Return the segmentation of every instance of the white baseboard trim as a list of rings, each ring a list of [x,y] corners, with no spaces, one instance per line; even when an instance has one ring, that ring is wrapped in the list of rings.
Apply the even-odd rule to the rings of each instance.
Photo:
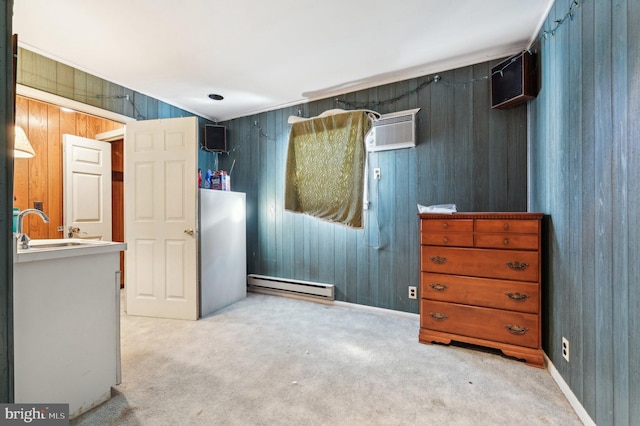
[[[410,313],[406,312],[370,306],[347,302],[330,300],[325,300],[308,296],[303,294],[276,292],[272,292],[267,289],[260,289],[252,288],[247,290],[254,293],[259,293],[282,297],[292,298],[294,299],[334,306],[338,306],[380,314],[401,317],[419,322],[420,318],[419,314]]]
[[[572,391],[569,386],[550,360],[546,353],[543,354],[546,362],[548,371],[565,396],[572,407],[585,426],[596,426],[596,423],[591,418],[575,395]]]
[[[419,314],[409,313],[410,312],[399,311],[388,309],[370,306],[357,304],[348,302],[338,301],[334,301],[330,304],[337,306],[341,306],[354,309],[366,311],[379,314],[389,315],[401,317],[417,321],[421,320]]]

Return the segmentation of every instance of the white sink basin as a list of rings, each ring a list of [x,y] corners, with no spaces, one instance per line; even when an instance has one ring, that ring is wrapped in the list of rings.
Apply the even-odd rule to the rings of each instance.
[[[29,241],[29,248],[24,250],[33,249],[56,248],[87,246],[104,245],[110,243],[106,241],[96,240],[72,239],[37,239]]]
[[[57,258],[95,254],[106,252],[127,250],[125,243],[98,240],[93,240],[72,238],[70,239],[33,239],[29,241],[29,247],[23,250],[16,240],[16,249],[14,262],[24,262]]]
[[[42,242],[44,243],[33,244],[29,244],[29,248],[34,248],[38,249],[47,248],[71,247],[75,246],[79,246],[83,244],[84,243],[74,242],[60,242],[46,243]]]

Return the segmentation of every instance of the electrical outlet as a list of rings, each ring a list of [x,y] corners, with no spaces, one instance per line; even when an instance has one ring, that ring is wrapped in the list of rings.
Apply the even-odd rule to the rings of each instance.
[[[369,208],[369,202],[367,201],[363,201],[363,210],[368,210]]]
[[[409,286],[408,289],[408,297],[411,299],[417,299],[417,287],[415,286]]]
[[[564,357],[566,361],[569,362],[570,358],[569,357],[570,352],[569,351],[569,341],[564,337],[562,337],[562,353],[563,359]]]
[[[379,168],[374,168],[373,171],[373,175],[375,180],[379,180],[381,177],[381,169]]]

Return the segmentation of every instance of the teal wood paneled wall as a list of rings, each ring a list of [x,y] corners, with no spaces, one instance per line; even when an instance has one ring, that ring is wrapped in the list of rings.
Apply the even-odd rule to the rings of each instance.
[[[525,105],[502,111],[490,109],[488,80],[470,81],[489,75],[491,63],[478,65],[441,73],[441,80],[416,91],[429,77],[417,78],[301,105],[227,121],[230,154],[220,157],[220,169],[233,170],[231,177],[232,190],[247,192],[248,226],[248,272],[267,275],[335,284],[337,300],[415,313],[419,311],[418,301],[408,299],[408,286],[419,286],[419,227],[416,205],[455,203],[459,211],[526,211],[527,110]],[[284,173],[289,127],[287,120],[290,115],[313,116],[332,108],[355,109],[348,105],[364,103],[381,114],[421,107],[417,115],[417,148],[370,153],[369,168],[380,167],[382,177],[378,182],[369,178],[370,208],[366,214],[366,230],[356,230],[284,211]],[[406,93],[397,102],[383,103]]]
[[[13,122],[14,104],[13,75],[12,22],[13,0],[0,0],[0,47],[0,129],[4,129],[0,134],[0,403],[13,402],[13,313],[12,309],[13,299],[13,257],[12,236],[13,228],[10,220],[13,201],[13,143],[9,142],[13,136],[12,126]]]
[[[194,116],[194,114],[154,98],[108,81],[66,65],[23,48],[19,48],[18,55],[18,62],[17,83],[109,111],[140,120],[172,118]],[[208,169],[217,170],[217,154],[200,150],[198,157],[198,167],[206,171]],[[213,121],[198,116],[200,147],[205,139],[203,129],[205,124],[213,124]]]
[[[573,18],[561,26],[554,36],[541,41],[542,67],[542,92],[530,105],[531,157],[531,208],[550,214],[546,233],[547,267],[544,295],[544,347],[552,362],[593,420],[599,425],[636,425],[640,416],[640,281],[640,151],[640,26],[640,3],[636,0],[591,0],[580,3]],[[543,28],[553,28],[554,20],[561,19],[570,7],[571,0],[557,0]],[[564,335],[570,341],[570,363],[561,357],[561,340]]]

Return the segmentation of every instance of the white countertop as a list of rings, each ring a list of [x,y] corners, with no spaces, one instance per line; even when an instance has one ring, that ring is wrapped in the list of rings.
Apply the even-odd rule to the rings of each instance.
[[[89,240],[73,238],[67,239],[35,239],[30,241],[30,247],[27,249],[21,249],[14,235],[14,263],[30,262],[71,257],[122,251],[126,250],[127,243],[96,240]]]

